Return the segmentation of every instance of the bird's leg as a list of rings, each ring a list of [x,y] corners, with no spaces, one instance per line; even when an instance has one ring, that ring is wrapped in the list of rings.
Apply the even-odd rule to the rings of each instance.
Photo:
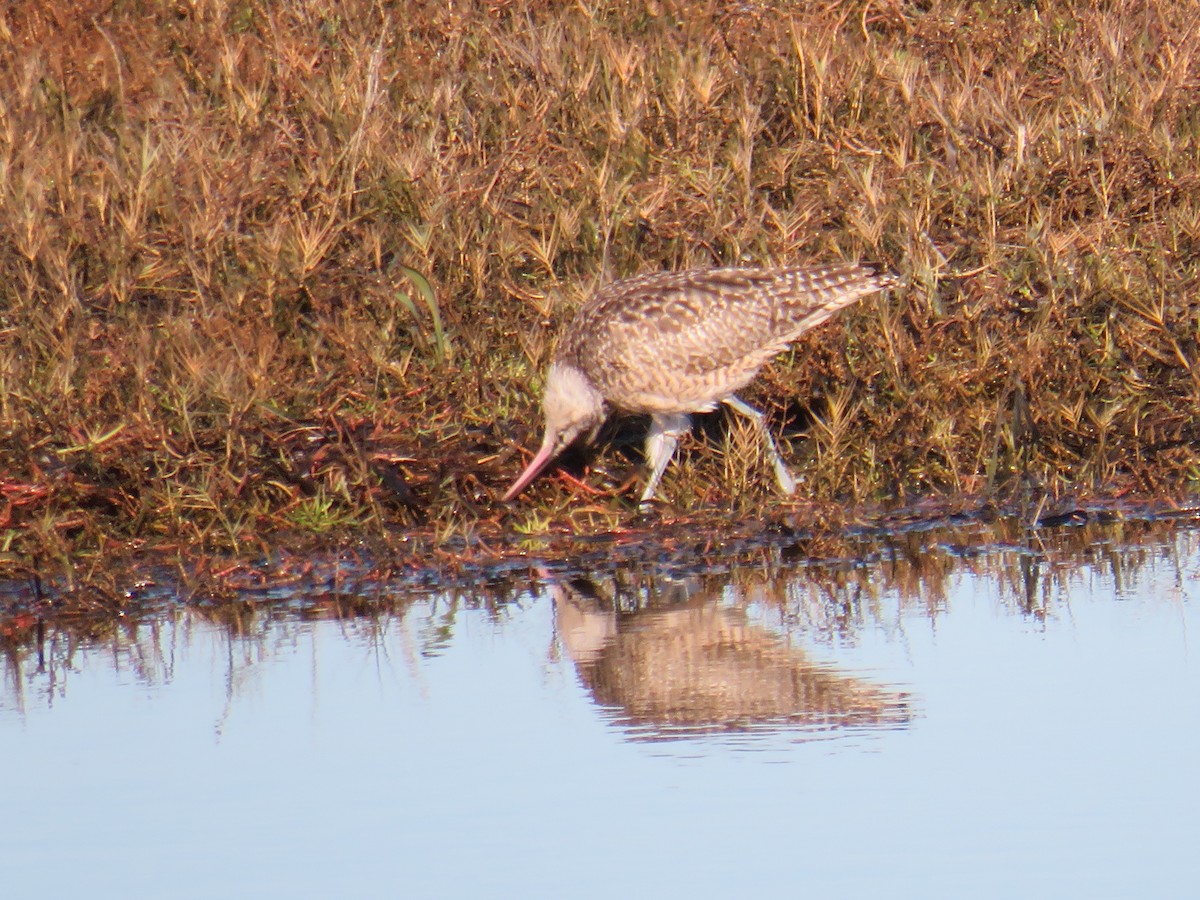
[[[780,489],[786,494],[793,494],[796,488],[796,482],[784,463],[776,445],[766,426],[763,414],[734,395],[728,395],[722,401],[735,411],[753,421],[765,441],[775,472]]]
[[[654,414],[646,441],[645,452],[646,459],[651,468],[651,472],[640,502],[643,512],[648,506],[648,502],[654,495],[659,482],[673,454],[680,436],[686,434],[690,429],[690,417],[685,414]]]

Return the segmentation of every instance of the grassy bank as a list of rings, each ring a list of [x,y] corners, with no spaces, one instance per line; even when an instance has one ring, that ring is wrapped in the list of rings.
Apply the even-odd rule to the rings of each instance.
[[[931,494],[1190,492],[1200,471],[1197,447],[1200,236],[1200,36],[1187,3],[863,4],[538,3],[444,4],[344,2],[86,2],[63,6],[18,0],[0,18],[0,541],[5,561],[101,553],[146,542],[245,550],[293,533],[456,536],[610,526],[629,514],[630,496],[615,494],[637,458],[609,449],[586,474],[587,490],[550,475],[510,508],[495,501],[539,437],[538,389],[556,329],[601,280],[646,270],[722,264],[870,259],[901,274],[904,287],[852,310],[774,364],[748,394],[784,433],[804,499],[777,499],[751,435],[707,428],[662,485],[678,513],[851,504]]]

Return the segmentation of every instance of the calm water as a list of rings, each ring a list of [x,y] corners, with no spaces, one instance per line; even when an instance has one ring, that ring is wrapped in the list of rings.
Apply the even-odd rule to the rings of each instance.
[[[232,626],[185,608],[86,640],[60,632],[9,655],[0,697],[0,745],[5,763],[0,848],[5,896],[156,897],[500,896],[1183,897],[1200,891],[1200,601],[1200,537],[1176,530],[1135,546],[984,548],[966,555],[931,544],[916,554],[878,554],[877,562],[753,570],[672,579],[646,569],[530,585],[501,603],[485,593],[391,599],[371,618],[311,621],[291,608],[265,606]]]

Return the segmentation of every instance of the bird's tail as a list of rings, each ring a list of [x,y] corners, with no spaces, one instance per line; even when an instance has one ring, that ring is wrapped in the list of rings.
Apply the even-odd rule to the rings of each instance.
[[[871,294],[885,289],[897,283],[899,279],[892,273],[857,264],[839,264],[814,268],[798,267],[781,270],[779,279],[775,288],[787,316],[792,334],[798,335],[821,324],[840,310]]]

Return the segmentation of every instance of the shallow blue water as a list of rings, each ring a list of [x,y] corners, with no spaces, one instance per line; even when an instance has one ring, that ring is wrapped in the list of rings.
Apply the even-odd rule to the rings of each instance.
[[[1063,557],[994,549],[967,560],[945,554],[914,575],[885,562],[838,572],[809,568],[664,581],[648,572],[533,588],[515,601],[484,609],[473,598],[419,597],[373,620],[306,621],[279,611],[261,614],[239,634],[180,609],[95,644],[48,643],[41,666],[33,649],[9,659],[0,701],[0,740],[6,772],[0,838],[6,896],[305,897],[345,896],[470,897],[730,896],[927,897],[1188,896],[1198,889],[1200,714],[1200,538],[1179,530],[1148,546]]]

